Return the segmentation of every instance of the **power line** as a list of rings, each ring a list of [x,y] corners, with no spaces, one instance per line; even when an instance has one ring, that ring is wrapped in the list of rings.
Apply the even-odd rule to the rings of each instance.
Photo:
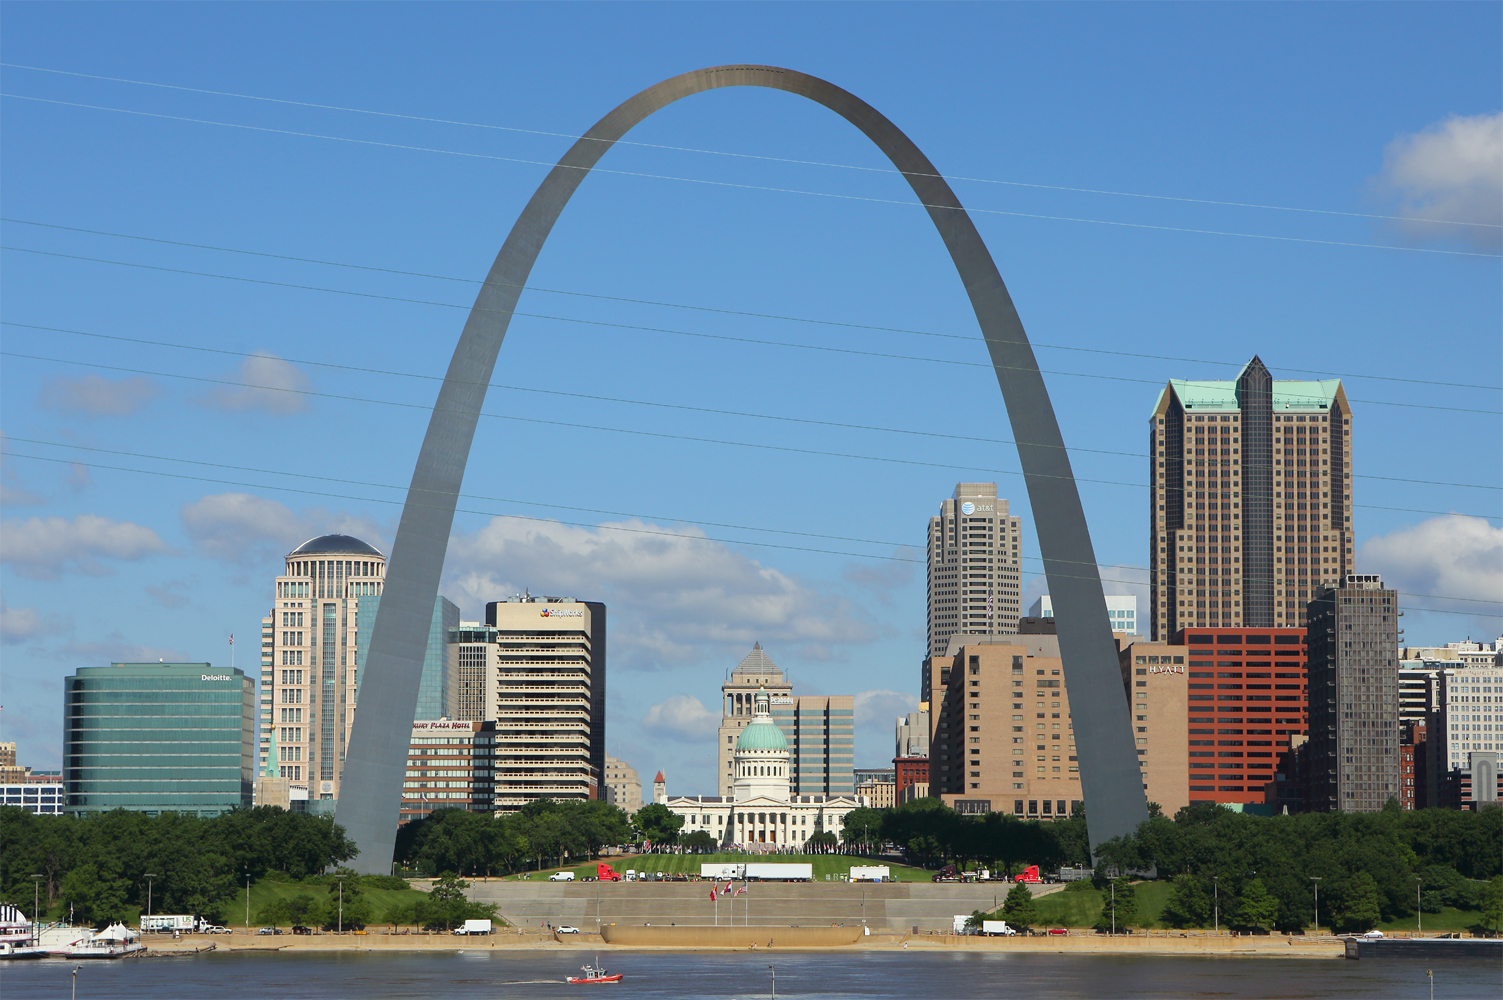
[[[844,429],[936,438],[974,443],[1017,445],[1015,440],[989,438],[803,418],[624,398],[489,382],[487,388],[604,402]],[[96,333],[0,320],[0,325],[142,345],[192,351],[243,358],[266,357],[258,353]],[[281,358],[289,363],[337,370],[440,382],[446,377],[295,358]],[[1488,490],[1503,490],[1500,486],[1448,482],[1442,483],[1432,479],[1417,479],[1354,474],[1352,478],[1379,481]],[[1051,445],[1073,452],[1143,460],[1147,457],[1141,453]]]
[[[891,168],[866,166],[644,142],[624,139],[600,140],[568,133],[463,121],[244,94],[0,62],[3,67],[215,96],[221,96],[323,110],[328,110],[405,120],[568,139],[572,142],[583,139],[644,148],[683,152],[893,175],[940,178],[948,182],[959,181],[1075,193],[1081,193],[1225,207],[1233,207],[1392,221],[1421,222],[1483,228],[1503,228],[1497,224],[1355,212],[1140,193],[923,172],[901,171]]]
[[[895,354],[823,345],[814,345],[649,326],[512,310],[510,316],[678,336],[875,358],[997,370],[1021,370],[991,363]],[[468,311],[478,307],[398,296],[207,272],[5,245],[0,250],[185,275],[277,287]],[[1350,402],[1375,405],[1494,415],[1497,411],[1404,402],[1350,398]],[[1045,369],[1026,369],[1046,374],[1159,386],[1162,380]],[[1293,398],[1317,400],[1325,396],[1303,396],[1285,393]]]
[[[694,443],[805,455],[824,458],[836,458],[994,475],[1025,476],[1019,471],[987,469],[899,458],[824,451],[763,443],[710,438],[604,425],[585,424],[480,411],[482,417],[581,430],[588,430]],[[148,375],[234,387],[291,393],[311,397],[366,403],[433,412],[426,404],[408,403],[369,397],[339,394],[150,370],[68,359],[55,358],[0,350],[0,356],[142,375]],[[1441,515],[1453,515],[1461,512],[1361,504],[1351,504],[1355,508]],[[1149,489],[1141,483],[1072,477],[1073,482]],[[1466,513],[1461,516],[1499,520],[1499,515]],[[1064,478],[1068,477],[1037,474],[1041,478]]]
[[[891,555],[884,556],[733,539],[720,539],[652,529],[573,522],[480,510],[457,509],[456,512],[544,523],[554,523],[575,527],[653,535],[724,544],[739,544],[888,561],[921,564],[927,560]],[[272,484],[252,483],[153,470],[126,468],[43,456],[20,454],[7,451],[7,456],[57,464],[78,465],[93,468],[259,489],[268,489],[321,497],[396,505],[402,505],[405,501],[333,493]],[[272,470],[261,470],[176,458],[164,458],[163,460],[210,467],[318,480],[398,490],[403,487]],[[1469,603],[1503,604],[1499,601],[1404,592],[1400,591],[1404,596]],[[127,452],[18,438],[28,442],[125,456],[153,458]],[[1103,578],[1098,575],[1086,577],[1055,573],[1053,577],[1068,579],[1087,579],[1132,586],[1147,586],[1141,581],[1116,580]],[[458,497],[550,507],[555,505],[495,498],[477,497],[467,494],[450,494],[439,491],[430,491],[436,496],[452,495]],[[1417,608],[1412,610],[1452,614],[1477,614]],[[740,530],[761,531],[775,531],[779,530],[726,525]],[[1020,557],[1020,561],[1041,563],[1045,561],[1039,557]],[[872,542],[906,548],[916,547],[900,543]],[[840,538],[836,536],[807,533],[807,537]],[[614,516],[648,517],[647,515],[621,514]],[[556,509],[586,510],[582,508],[559,507]],[[1478,617],[1497,617],[1481,613]]]
[[[313,133],[109,107],[1,92],[0,97],[77,108],[298,137],[322,139],[353,144],[554,168],[569,169],[646,179],[665,180],[737,189],[828,198],[838,200],[952,211],[953,206],[928,204],[920,202],[686,177],[599,167],[577,167],[561,163]],[[1342,241],[1150,224],[969,207],[968,213],[1191,234],[1225,236],[1294,243],[1500,259],[1503,255],[1477,252]]]
[[[310,258],[128,234],[4,217],[0,217],[3,222],[187,248],[237,254],[298,263],[305,263],[474,285],[499,284],[476,279]],[[761,319],[975,342],[975,334],[954,334],[749,311],[547,288],[534,285],[508,286],[541,293]],[[1120,357],[1242,368],[1245,363],[1149,354],[1030,341],[1031,348],[1057,350]],[[1368,374],[1359,374],[1295,368],[1284,366],[1282,370],[1340,378],[1376,380],[1441,387],[1449,389],[1464,388],[1503,391],[1503,386],[1471,384]]]

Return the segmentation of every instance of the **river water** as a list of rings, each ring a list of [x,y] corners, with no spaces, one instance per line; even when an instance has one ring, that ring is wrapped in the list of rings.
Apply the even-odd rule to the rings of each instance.
[[[205,998],[453,1000],[566,997],[603,991],[610,999],[702,997],[748,1000],[769,997],[774,964],[778,997],[836,1000],[861,997],[957,1000],[1006,997],[1020,1000],[1154,998],[1305,1000],[1309,998],[1351,998],[1355,1000],[1426,1000],[1431,994],[1425,963],[1400,960],[1294,960],[1239,958],[880,953],[743,954],[607,952],[600,956],[611,970],[627,976],[615,986],[570,986],[562,981],[590,956],[583,952],[524,953],[250,954],[227,953],[82,963],[77,977],[78,1000],[167,1000]],[[0,971],[0,992],[8,1000],[69,998],[73,962],[49,960],[6,964]],[[1498,1000],[1501,968],[1488,961],[1463,961],[1435,966],[1436,1000]]]

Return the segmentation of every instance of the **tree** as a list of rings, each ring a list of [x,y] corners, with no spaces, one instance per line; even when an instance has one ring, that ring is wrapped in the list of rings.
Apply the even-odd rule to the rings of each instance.
[[[1003,917],[1012,925],[1018,927],[1031,927],[1039,923],[1033,895],[1024,883],[1015,883],[1006,898],[1002,910]]]
[[[1212,921],[1212,899],[1210,890],[1204,880],[1190,873],[1182,873],[1174,878],[1172,890],[1161,914],[1161,920],[1176,928],[1208,926]]]
[[[1102,913],[1095,926],[1097,930],[1110,931],[1114,929],[1119,932],[1128,928],[1136,922],[1137,912],[1136,889],[1126,878],[1120,878],[1113,881],[1105,888],[1101,890],[1102,898]]]
[[[1481,901],[1483,917],[1482,921],[1484,928],[1494,931],[1503,930],[1503,874],[1495,877],[1488,882]]]
[[[1269,893],[1263,882],[1255,877],[1244,885],[1234,911],[1232,925],[1241,929],[1267,928],[1272,926],[1279,909],[1279,901]]]
[[[683,817],[674,814],[664,804],[653,803],[642,807],[634,816],[632,822],[645,839],[655,844],[673,844],[684,823]]]
[[[1375,926],[1381,918],[1377,883],[1367,871],[1359,871],[1343,881],[1336,883],[1332,910],[1331,927],[1340,932],[1365,932]]]
[[[680,845],[695,853],[712,853],[718,845],[713,836],[706,831],[697,830],[679,839]]]
[[[880,840],[883,820],[882,811],[866,807],[858,807],[845,815],[842,822],[842,838],[846,844],[861,844],[863,850],[869,850],[873,843]]]
[[[113,922],[125,920],[129,883],[119,876],[118,866],[107,863],[85,863],[74,868],[63,878],[59,890],[62,901],[71,906],[75,919],[101,928]]]
[[[812,833],[805,843],[805,849],[811,853],[829,853],[838,847],[838,840],[834,833],[824,830]]]

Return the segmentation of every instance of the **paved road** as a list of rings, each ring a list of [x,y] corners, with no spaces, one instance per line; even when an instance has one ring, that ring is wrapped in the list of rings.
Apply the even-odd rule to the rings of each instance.
[[[735,925],[805,926],[865,923],[875,931],[949,931],[954,915],[994,909],[1004,900],[1010,886],[1004,883],[885,883],[881,884],[821,883],[751,883],[747,894],[734,897],[720,896],[711,902],[711,883],[566,883],[498,881],[474,884],[468,894],[475,901],[497,903],[500,915],[515,926],[537,927],[544,921],[595,931],[604,923],[712,925],[718,920],[724,926],[734,915]],[[1060,890],[1062,886],[1039,886],[1035,895]]]

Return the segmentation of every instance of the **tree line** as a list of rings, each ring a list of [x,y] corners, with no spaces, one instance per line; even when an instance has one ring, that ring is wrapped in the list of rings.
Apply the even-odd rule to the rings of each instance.
[[[996,812],[978,816],[961,815],[936,798],[918,798],[889,809],[858,808],[845,815],[840,839],[856,853],[871,853],[885,843],[897,845],[916,866],[936,867],[947,862],[963,866],[975,862],[1010,875],[1026,865],[1036,864],[1047,870],[1069,865],[1090,865],[1090,854],[1084,813],[1078,809],[1073,816],[1045,823]]]
[[[1123,871],[1151,869],[1174,885],[1160,920],[1174,927],[1209,927],[1215,922],[1238,929],[1298,930],[1314,924],[1318,890],[1320,926],[1340,931],[1364,931],[1380,923],[1413,916],[1417,909],[1436,914],[1444,906],[1483,910],[1486,921],[1497,926],[1503,901],[1503,872],[1499,845],[1503,843],[1503,809],[1404,811],[1394,799],[1378,813],[1307,813],[1290,816],[1258,817],[1207,804],[1186,807],[1172,819],[1154,815],[1131,835],[1101,845],[1100,860]]]
[[[562,866],[565,858],[596,857],[603,846],[629,843],[642,835],[620,808],[605,802],[540,799],[532,801],[515,813],[496,815],[444,808],[402,826],[397,835],[396,859],[405,869],[420,874],[499,875],[532,868]]]
[[[270,806],[235,810],[209,819],[175,812],[155,816],[120,810],[80,817],[36,815],[19,807],[0,807],[0,896],[34,919],[45,919],[56,910],[78,922],[101,924],[125,917],[129,910],[182,913],[220,920],[248,876],[254,881],[274,872],[299,880],[356,857],[356,848],[331,818],[289,812]]]

